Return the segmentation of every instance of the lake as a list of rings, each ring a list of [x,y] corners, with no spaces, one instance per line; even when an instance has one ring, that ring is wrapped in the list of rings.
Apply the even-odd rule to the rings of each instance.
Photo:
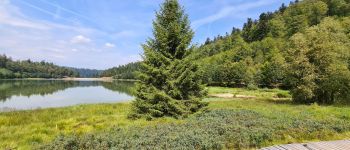
[[[80,104],[108,103],[125,102],[133,99],[133,92],[135,84],[134,82],[124,81],[76,81],[54,80],[0,80],[0,111],[22,110],[26,110],[42,108],[46,108],[70,106]]]

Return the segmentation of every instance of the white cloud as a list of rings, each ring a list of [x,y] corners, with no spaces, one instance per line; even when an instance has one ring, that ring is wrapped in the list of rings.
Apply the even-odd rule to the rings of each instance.
[[[105,47],[110,48],[114,48],[116,46],[114,44],[110,43],[105,43]]]
[[[192,26],[196,28],[197,28],[203,25],[214,22],[221,19],[231,15],[236,15],[253,8],[255,8],[271,4],[271,3],[278,2],[275,0],[257,0],[259,1],[250,2],[237,5],[233,6],[226,6],[216,13],[201,19],[193,21]]]
[[[76,44],[81,44],[90,43],[91,41],[91,39],[86,37],[82,35],[78,35],[76,36],[71,39],[71,43]]]

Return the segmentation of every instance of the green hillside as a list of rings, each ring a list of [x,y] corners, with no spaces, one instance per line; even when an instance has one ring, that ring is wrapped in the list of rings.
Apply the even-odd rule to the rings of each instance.
[[[78,75],[78,73],[72,70],[65,67],[58,66],[48,62],[43,61],[39,62],[34,62],[30,60],[18,61],[13,60],[12,58],[8,57],[5,55],[0,55],[0,79],[24,78],[57,78],[70,77],[74,77]]]

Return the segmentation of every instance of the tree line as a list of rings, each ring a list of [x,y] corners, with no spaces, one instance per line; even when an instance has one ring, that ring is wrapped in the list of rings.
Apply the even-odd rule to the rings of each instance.
[[[78,74],[78,77],[85,78],[97,78],[101,76],[101,74],[105,71],[103,70],[91,69],[81,68],[77,68],[67,67],[72,70]]]
[[[116,79],[136,79],[137,77],[137,72],[140,68],[140,62],[134,62],[124,65],[119,65],[121,66],[111,68],[106,70],[102,72],[100,76],[105,77],[112,77]]]
[[[27,60],[20,61],[16,61],[9,57],[3,54],[4,55],[0,55],[0,79],[22,78],[56,78],[71,77],[75,77],[79,76],[79,73],[65,67],[58,66],[48,62],[43,61],[39,62],[34,62],[29,59]]]

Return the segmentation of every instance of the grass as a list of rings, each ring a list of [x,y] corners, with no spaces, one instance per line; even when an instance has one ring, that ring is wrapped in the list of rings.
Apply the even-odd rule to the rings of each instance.
[[[63,108],[45,109],[41,110],[0,113],[0,149],[8,148],[29,149],[40,144],[47,143],[53,140],[59,135],[68,135],[76,134],[76,140],[84,143],[96,140],[96,138],[89,137],[96,134],[101,139],[110,140],[110,146],[121,141],[128,137],[132,143],[125,144],[138,145],[132,142],[138,142],[152,144],[152,139],[158,139],[154,136],[161,137],[165,143],[170,144],[172,140],[177,139],[177,143],[185,141],[193,141],[193,143],[182,143],[183,146],[197,144],[203,145],[209,147],[224,145],[227,148],[253,148],[277,144],[299,142],[346,139],[350,139],[350,107],[342,106],[297,105],[293,104],[287,99],[275,99],[279,93],[288,93],[288,91],[273,89],[267,89],[249,90],[232,88],[210,87],[209,94],[222,93],[228,93],[240,95],[248,95],[258,97],[253,99],[238,99],[206,98],[205,100],[209,102],[208,112],[195,115],[183,120],[177,120],[170,118],[157,119],[152,121],[138,120],[134,121],[125,119],[130,107],[130,103],[83,105]],[[62,144],[62,141],[68,142],[66,137],[49,146]],[[202,131],[211,132],[210,136],[208,136]],[[183,138],[192,135],[194,139]],[[160,141],[155,143],[159,145],[163,145]],[[85,137],[86,133],[90,133],[90,136]],[[143,140],[148,137],[147,141]],[[80,135],[84,137],[80,139]]]
[[[219,87],[209,87],[208,90],[209,95],[212,94],[216,94],[229,93],[234,95],[238,95],[253,96],[260,98],[275,98],[280,97],[277,95],[288,95],[285,97],[291,97],[289,94],[289,92],[285,90],[275,89],[266,89],[268,88],[253,90],[249,90],[242,88],[237,88]]]
[[[137,125],[142,126],[168,122],[176,122],[176,120],[169,118],[160,119],[153,121],[148,121],[140,120],[132,121],[125,118],[129,110],[130,104],[128,103],[119,103],[117,104],[101,104],[83,105],[61,108],[44,109],[40,110],[11,112],[0,113],[0,149],[10,148],[23,149],[29,149],[34,145],[48,142],[52,140],[57,136],[61,134],[80,134],[94,132],[101,132],[114,126],[121,127],[132,125]]]

